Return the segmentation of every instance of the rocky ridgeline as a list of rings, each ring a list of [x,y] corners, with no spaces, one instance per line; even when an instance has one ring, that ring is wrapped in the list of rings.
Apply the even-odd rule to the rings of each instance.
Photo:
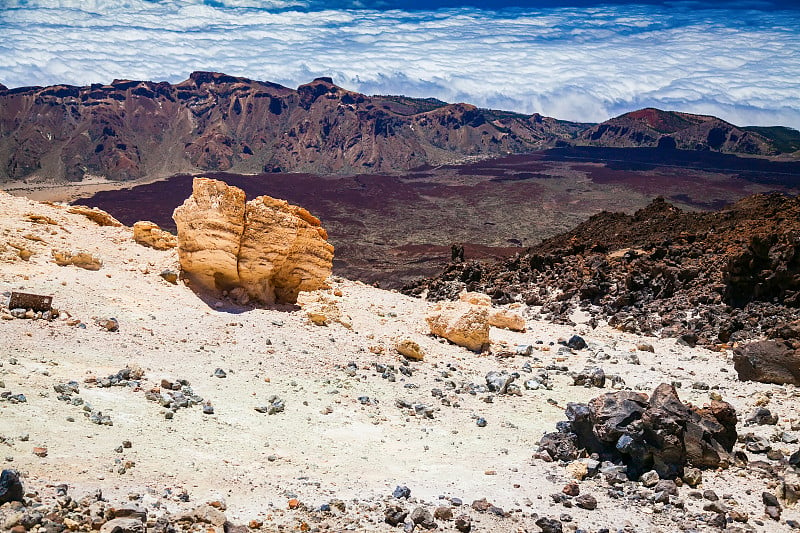
[[[660,198],[633,215],[604,212],[594,216],[571,231],[548,240],[509,259],[492,264],[461,260],[457,246],[454,250],[454,259],[440,276],[405,287],[404,293],[425,295],[432,300],[456,299],[463,289],[487,293],[496,304],[520,302],[539,309],[538,315],[560,323],[569,323],[576,309],[588,314],[590,325],[604,319],[621,330],[650,335],[677,337],[686,344],[725,348],[733,343],[776,334],[787,323],[800,317],[800,199],[777,194],[750,196],[722,210],[708,213],[684,212]]]

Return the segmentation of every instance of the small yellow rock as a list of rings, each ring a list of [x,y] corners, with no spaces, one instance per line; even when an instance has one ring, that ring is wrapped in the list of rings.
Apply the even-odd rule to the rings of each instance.
[[[400,354],[410,359],[420,361],[424,359],[425,353],[418,343],[410,339],[402,339],[396,343],[395,348]]]

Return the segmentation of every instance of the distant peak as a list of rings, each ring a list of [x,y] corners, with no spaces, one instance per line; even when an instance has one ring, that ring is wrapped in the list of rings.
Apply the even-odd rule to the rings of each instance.
[[[334,85],[334,83],[332,77],[317,77],[310,83],[324,83],[332,85]]]
[[[208,83],[233,83],[245,81],[245,78],[239,78],[222,73],[207,71],[196,71],[191,73],[189,77],[197,86]]]

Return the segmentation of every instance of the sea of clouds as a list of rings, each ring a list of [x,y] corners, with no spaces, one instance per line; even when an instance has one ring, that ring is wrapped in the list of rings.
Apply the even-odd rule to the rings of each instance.
[[[719,116],[739,125],[785,125],[800,129],[800,10],[716,9],[694,2],[648,5],[602,5],[566,8],[526,8],[491,10],[466,7],[424,10],[379,9],[353,0],[323,2],[313,0],[0,0],[0,82],[10,87],[63,83],[81,85],[120,78],[178,82],[195,70],[212,70],[295,87],[318,76],[331,76],[338,85],[369,94],[399,94],[473,103],[479,106],[543,114],[571,120],[598,122],[627,111],[648,106]]]

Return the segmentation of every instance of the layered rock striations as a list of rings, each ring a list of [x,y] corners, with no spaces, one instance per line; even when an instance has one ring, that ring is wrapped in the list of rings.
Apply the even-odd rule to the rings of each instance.
[[[247,202],[243,191],[219,181],[206,178],[194,178],[192,196],[176,209],[173,215],[178,230],[178,251],[182,272],[195,284],[208,290],[232,292],[242,302],[252,299],[264,303],[295,303],[299,292],[319,289],[331,273],[333,254],[333,246],[327,242],[327,234],[316,218],[303,208],[266,196],[261,196]]]

